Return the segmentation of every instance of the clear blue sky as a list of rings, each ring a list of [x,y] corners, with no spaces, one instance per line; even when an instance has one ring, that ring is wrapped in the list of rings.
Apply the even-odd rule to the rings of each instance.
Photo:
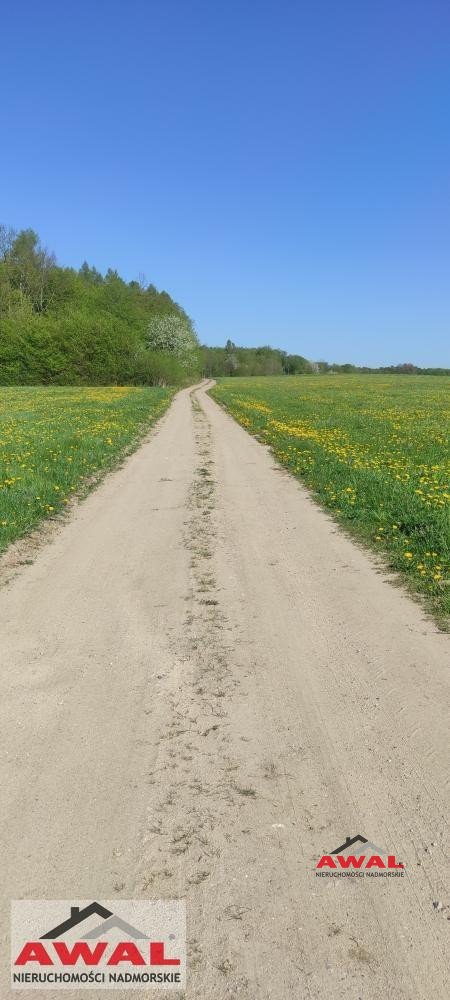
[[[27,0],[3,6],[0,70],[1,101],[0,220],[15,227],[34,227],[61,263],[78,267],[85,257],[102,270],[112,265],[128,280],[141,273],[177,298],[192,316],[204,343],[273,344],[312,358],[375,364],[413,361],[421,365],[450,364],[450,6],[447,0],[112,0]]]

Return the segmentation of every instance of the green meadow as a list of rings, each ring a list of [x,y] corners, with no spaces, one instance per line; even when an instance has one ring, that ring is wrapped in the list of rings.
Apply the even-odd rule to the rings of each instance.
[[[318,501],[347,529],[382,555],[387,565],[401,575],[410,590],[424,598],[428,607],[443,625],[449,618],[449,485],[450,461],[448,441],[449,380],[446,376],[304,375],[291,377],[261,378],[232,378],[220,380],[211,393],[245,429],[270,445],[279,461],[310,488]]]
[[[38,525],[42,519],[59,514],[74,495],[85,489],[103,472],[113,467],[137,442],[168,405],[173,395],[173,390],[158,388],[113,387],[104,388],[30,387],[1,388],[0,393],[0,551],[13,541]]]

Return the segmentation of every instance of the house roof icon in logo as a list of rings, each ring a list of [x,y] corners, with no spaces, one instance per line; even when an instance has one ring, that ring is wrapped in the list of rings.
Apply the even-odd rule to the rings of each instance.
[[[381,848],[369,841],[361,835],[355,835],[353,838],[347,837],[345,842],[339,847],[330,852],[331,855],[341,854],[358,843],[362,845],[365,852],[369,852],[381,856],[388,856],[388,850]]]
[[[149,935],[140,931],[97,902],[93,902],[81,910],[78,906],[71,907],[71,913],[69,918],[41,936],[41,939],[54,939],[62,936],[74,927],[82,923],[95,913],[104,919],[94,928],[82,936],[82,940],[95,939],[106,933],[113,928],[117,928],[133,939],[149,939]]]

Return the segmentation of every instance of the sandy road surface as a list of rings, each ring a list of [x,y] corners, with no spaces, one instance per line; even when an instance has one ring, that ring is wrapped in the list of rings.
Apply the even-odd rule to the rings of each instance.
[[[336,1000],[437,1000],[446,996],[444,942],[450,910],[435,908],[432,902],[447,903],[444,884],[445,720],[444,637],[425,621],[421,609],[383,579],[364,553],[344,537],[291,477],[276,467],[270,453],[242,430],[201,389],[181,392],[147,443],[81,505],[76,514],[0,594],[1,638],[0,712],[3,911],[3,942],[7,947],[9,898],[187,898],[190,948],[189,997],[198,1000],[332,998]],[[408,866],[404,879],[320,879],[313,872],[317,858],[358,833],[387,848]],[[0,996],[31,996],[8,991],[4,978]]]

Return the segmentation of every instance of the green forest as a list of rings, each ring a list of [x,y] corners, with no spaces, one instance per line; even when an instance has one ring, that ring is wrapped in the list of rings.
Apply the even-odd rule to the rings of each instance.
[[[183,309],[165,292],[141,281],[126,282],[111,268],[103,275],[85,262],[79,270],[59,266],[54,256],[41,245],[38,235],[31,229],[17,232],[2,226],[0,230],[0,385],[64,384],[125,384],[174,385],[193,380],[201,370],[201,355],[192,322]]]
[[[109,269],[104,275],[85,261],[79,270],[60,266],[32,229],[17,231],[0,225],[0,385],[179,385],[191,383],[200,377],[282,375],[326,373],[349,373],[446,374],[446,369],[419,369],[411,363],[378,369],[360,368],[352,364],[336,365],[323,361],[313,362],[304,357],[267,346],[252,348],[238,347],[229,339],[224,347],[200,346],[192,321],[181,306],[166,293],[141,280],[125,281],[116,270]]]

